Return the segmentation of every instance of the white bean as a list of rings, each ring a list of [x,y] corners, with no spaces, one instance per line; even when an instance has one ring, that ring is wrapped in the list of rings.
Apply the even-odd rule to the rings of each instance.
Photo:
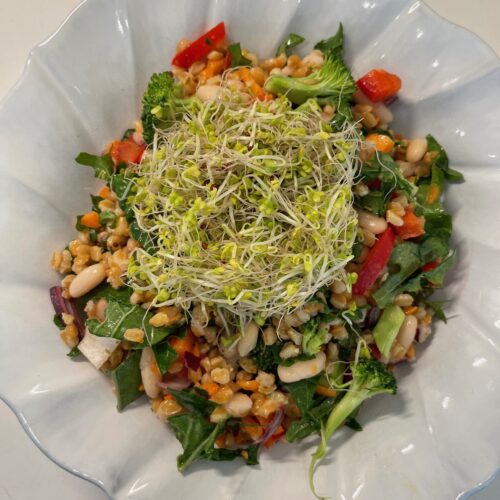
[[[81,297],[101,283],[106,277],[105,269],[102,263],[98,263],[86,268],[74,278],[69,287],[69,294],[73,297]]]
[[[250,411],[252,407],[253,403],[249,396],[242,393],[235,393],[231,398],[224,406],[226,410],[231,416],[236,417],[243,417],[247,415]]]
[[[197,88],[196,94],[199,99],[203,101],[216,100],[220,95],[223,89],[218,85],[203,85]]]
[[[243,334],[240,339],[237,346],[238,354],[243,357],[250,353],[255,347],[257,343],[259,331],[259,326],[252,319],[245,327]]]
[[[406,160],[412,163],[417,162],[421,160],[425,154],[427,150],[427,140],[424,138],[418,138],[410,141],[407,148],[406,155]]]
[[[290,366],[278,365],[278,376],[282,382],[287,383],[295,382],[300,380],[310,378],[320,373],[325,368],[326,356],[323,352],[318,352],[314,359],[303,361],[298,361]]]
[[[382,124],[390,124],[393,120],[393,114],[389,108],[385,105],[381,103],[380,103],[375,106],[374,110],[374,114],[379,118]]]
[[[371,214],[365,211],[361,210],[358,213],[358,222],[361,228],[365,229],[376,235],[384,232],[387,228],[387,222],[382,218]]]
[[[404,356],[412,344],[415,338],[417,331],[418,322],[417,318],[413,315],[409,315],[405,317],[405,318],[400,328],[397,336],[395,342],[396,350],[397,354],[391,356],[391,361],[394,362],[400,361]]]
[[[161,375],[159,371],[153,370],[151,366],[153,362],[156,362],[154,353],[151,347],[147,347],[143,349],[141,356],[140,363],[141,376],[144,389],[149,398],[156,398],[160,393],[160,389],[157,384],[157,383],[161,382]]]

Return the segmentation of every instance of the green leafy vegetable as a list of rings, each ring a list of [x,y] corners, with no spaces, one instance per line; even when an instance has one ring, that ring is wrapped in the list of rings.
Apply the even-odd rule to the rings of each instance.
[[[395,246],[390,258],[389,264],[392,268],[399,267],[399,271],[391,273],[387,279],[373,295],[372,295],[378,306],[382,309],[393,302],[395,296],[398,292],[398,288],[422,265],[418,245],[411,242],[405,242]]]
[[[326,423],[321,430],[321,443],[311,459],[309,470],[309,481],[312,492],[316,495],[314,486],[313,477],[316,466],[321,459],[325,456],[327,449],[328,442],[333,434],[357,409],[365,400],[379,394],[385,393],[396,394],[397,388],[396,381],[392,373],[386,370],[386,367],[381,363],[372,359],[361,359],[356,363],[351,363],[350,367],[353,378],[348,391],[345,395],[335,406],[331,412]]]
[[[144,394],[144,393],[140,388],[142,384],[142,381],[140,369],[140,363],[141,351],[135,351],[113,371],[111,375],[114,385],[117,398],[117,406],[118,410],[121,410]]]
[[[188,466],[198,459],[209,458],[210,454],[214,448],[215,441],[217,437],[222,431],[225,423],[212,424],[208,423],[203,416],[195,414],[184,414],[174,416],[169,418],[168,422],[173,429],[184,450],[182,454],[177,457],[177,464],[178,470],[182,472],[186,470]]]
[[[340,22],[338,29],[335,35],[327,39],[319,41],[313,48],[321,50],[324,54],[328,54],[332,58],[342,58],[344,38],[343,31],[343,26]]]
[[[358,202],[359,206],[364,209],[378,216],[382,216],[385,214],[387,201],[386,203],[385,194],[381,191],[371,191],[365,196],[359,197]]]
[[[107,181],[110,179],[114,171],[114,165],[110,155],[105,155],[101,156],[93,155],[88,153],[82,152],[74,159],[78,164],[92,167],[94,170],[94,175],[98,178]]]
[[[172,364],[178,357],[176,351],[173,349],[168,341],[162,342],[152,346],[156,361],[161,374],[165,374],[168,370]]]
[[[134,177],[122,172],[112,176],[110,184],[112,189],[118,197],[120,208],[125,212],[125,216],[129,226],[129,230],[132,237],[141,244],[144,249],[151,254],[154,253],[154,244],[149,234],[141,229],[138,223],[131,205],[129,202],[129,198],[130,192],[133,186]]]
[[[175,398],[178,403],[192,412],[204,416],[208,416],[217,405],[213,402],[207,399],[209,395],[203,390],[195,387],[195,388],[180,390],[176,390],[169,388],[169,393]]]
[[[249,59],[243,56],[241,48],[240,43],[236,43],[229,45],[228,50],[231,57],[231,67],[245,66],[249,66],[253,63]]]
[[[80,300],[81,304],[86,304],[90,300],[97,300],[103,298],[108,301],[112,301],[119,302],[126,305],[130,305],[130,298],[133,292],[132,288],[125,286],[121,287],[117,289],[113,288],[109,283],[103,283],[83,296]]]
[[[111,211],[102,211],[99,215],[99,221],[100,225],[105,226],[107,225],[111,228],[115,228],[116,226],[117,221],[117,217],[115,213]]]
[[[122,340],[126,330],[132,328],[142,328],[145,333],[145,345],[154,345],[160,342],[166,337],[175,331],[179,325],[174,325],[167,327],[154,327],[149,324],[152,314],[146,311],[139,306],[128,304],[128,305],[118,301],[110,300],[105,311],[105,320],[101,322],[95,319],[87,319],[86,326],[92,334],[103,337],[110,337]]]
[[[427,147],[429,152],[434,152],[438,153],[436,157],[433,161],[432,165],[438,167],[443,171],[444,175],[448,180],[453,181],[463,181],[464,177],[462,173],[449,167],[449,160],[446,152],[443,147],[439,144],[433,136],[429,134],[426,138],[427,140]]]
[[[53,322],[57,327],[57,328],[61,330],[65,329],[66,326],[64,322],[59,314],[54,314],[53,318]]]
[[[253,351],[248,356],[253,359],[259,369],[268,372],[276,372],[277,367],[282,360],[279,355],[280,352],[285,342],[279,341],[270,346],[266,346],[260,336],[259,337],[257,344]]]
[[[74,346],[67,354],[67,356],[73,359],[81,355],[81,353],[77,346]]]
[[[301,440],[312,434],[320,432],[322,425],[326,419],[338,402],[339,397],[334,398],[328,398],[322,401],[318,404],[310,409],[300,420],[293,421],[287,430],[286,435],[287,442],[292,442]]]
[[[276,56],[283,54],[289,57],[291,50],[305,41],[305,37],[292,33],[288,35],[278,47],[276,52]]]
[[[291,394],[293,399],[299,408],[303,417],[307,414],[313,403],[313,399],[320,376],[317,376],[286,384],[283,385],[286,390]]]
[[[102,212],[101,211],[99,207],[99,203],[105,199],[100,196],[96,195],[91,195],[91,201],[93,210],[97,212],[98,213]]]
[[[391,304],[384,309],[380,318],[373,331],[373,335],[377,346],[381,353],[387,358],[389,357],[392,346],[402,324],[405,318],[405,314],[401,308],[395,304]]]
[[[183,414],[170,417],[168,421],[170,425],[173,429],[184,450],[182,454],[177,457],[177,464],[179,471],[183,472],[195,461],[201,459],[206,459],[214,461],[227,461],[233,460],[238,457],[243,457],[248,465],[254,465],[258,463],[257,457],[259,446],[254,444],[245,449],[233,449],[215,448],[215,441],[217,437],[224,429],[225,422],[214,424],[208,423],[205,418],[198,414]]]
[[[443,305],[447,304],[448,301],[440,301],[424,300],[423,302],[426,306],[431,308],[434,312],[434,316],[445,323],[447,322],[447,318],[443,310]]]

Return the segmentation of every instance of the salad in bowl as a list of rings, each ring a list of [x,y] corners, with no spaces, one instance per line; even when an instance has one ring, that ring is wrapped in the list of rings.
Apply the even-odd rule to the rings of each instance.
[[[262,60],[235,40],[229,40],[222,22],[194,40],[180,39],[171,67],[152,75],[143,93],[141,118],[101,152],[79,153],[75,162],[91,168],[103,185],[91,199],[88,212],[77,216],[75,238],[53,253],[51,265],[63,278],[50,291],[57,326],[72,358],[83,358],[110,377],[120,411],[147,398],[154,414],[172,428],[182,447],[176,465],[182,473],[196,460],[221,461],[240,459],[253,466],[260,454],[277,443],[299,441],[318,434],[321,442],[312,455],[309,470],[310,488],[315,493],[313,473],[328,451],[329,439],[342,425],[361,431],[356,416],[365,400],[379,394],[397,394],[394,365],[418,360],[418,346],[430,337],[435,320],[446,321],[442,301],[433,300],[432,293],[441,286],[453,261],[451,216],[441,204],[445,183],[464,180],[461,173],[449,167],[448,155],[434,136],[405,137],[391,128],[391,105],[404,82],[380,66],[355,81],[343,59],[343,25],[330,38],[319,40],[304,58],[295,52],[305,38],[292,32],[276,49],[275,57]]]

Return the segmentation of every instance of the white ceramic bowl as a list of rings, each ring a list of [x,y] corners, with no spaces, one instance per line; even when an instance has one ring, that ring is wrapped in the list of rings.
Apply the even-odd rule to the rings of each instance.
[[[451,300],[449,324],[440,326],[430,344],[419,351],[417,364],[398,369],[400,391],[397,397],[379,397],[366,404],[359,417],[366,430],[355,434],[345,429],[332,441],[332,451],[317,475],[317,490],[335,498],[378,499],[442,499],[456,497],[491,476],[500,464],[499,328],[500,324],[500,217],[498,189],[500,184],[500,65],[490,49],[475,36],[442,20],[421,3],[404,0],[223,0],[213,1],[191,0],[89,0],[81,4],[53,36],[33,50],[23,78],[0,107],[0,233],[2,240],[1,279],[0,394],[14,409],[35,442],[60,465],[99,484],[114,498],[238,499],[309,498],[305,471],[314,443],[277,446],[262,455],[260,467],[250,468],[237,463],[199,463],[184,478],[176,471],[175,459],[180,447],[169,430],[152,416],[147,404],[138,404],[118,415],[109,382],[87,363],[70,361],[54,327],[47,289],[59,279],[48,265],[52,249],[63,247],[73,233],[73,215],[86,209],[94,183],[90,170],[75,167],[73,159],[80,150],[97,151],[131,124],[138,114],[141,94],[151,73],[168,68],[177,39],[194,36],[223,19],[231,37],[264,56],[270,55],[284,35],[292,31],[307,37],[306,51],[317,40],[333,34],[340,20],[345,24],[347,59],[356,77],[379,65],[401,76],[404,83],[399,101],[393,106],[396,117],[395,129],[415,137],[431,131],[449,152],[452,164],[464,173],[468,181],[449,190],[446,203],[454,215],[457,260],[445,293]]]

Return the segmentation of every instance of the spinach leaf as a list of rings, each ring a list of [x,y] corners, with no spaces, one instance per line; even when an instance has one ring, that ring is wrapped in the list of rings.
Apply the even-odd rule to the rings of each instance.
[[[98,178],[109,182],[114,170],[114,164],[109,154],[101,156],[93,155],[88,153],[82,152],[74,159],[78,164],[91,167],[94,169],[94,175]]]
[[[121,302],[110,300],[105,311],[105,319],[102,323],[95,319],[87,319],[86,326],[92,334],[103,337],[110,337],[122,340],[126,330],[130,328],[142,328],[145,333],[145,345],[153,345],[158,343],[175,331],[178,325],[174,325],[167,327],[154,327],[149,324],[152,314],[138,306],[130,304],[125,304]]]
[[[208,394],[203,390],[196,387],[195,388],[180,390],[169,389],[169,393],[173,396],[180,405],[194,413],[204,416],[208,416],[217,405],[214,402],[207,400]]]
[[[105,199],[100,196],[96,195],[91,195],[91,201],[93,210],[97,212],[98,213],[102,212],[101,211],[99,207],[99,203]]]
[[[435,268],[431,270],[422,272],[409,280],[401,286],[397,293],[401,293],[405,292],[416,293],[422,292],[424,288],[430,283],[434,287],[442,287],[444,280],[446,274],[453,262],[453,256],[451,253],[444,261]]]
[[[343,128],[346,122],[352,122],[353,116],[351,105],[351,95],[342,94],[337,101],[333,100],[329,102],[335,106],[336,111],[330,123],[334,131],[341,131]],[[322,104],[328,104],[326,102]]]
[[[394,189],[404,191],[412,200],[417,192],[416,186],[409,182],[402,174],[400,169],[394,160],[389,154],[377,152],[362,170],[361,176],[367,180],[373,180],[377,178],[382,182],[382,187],[381,191],[386,192]]]
[[[282,386],[291,394],[293,399],[299,408],[302,416],[306,415],[313,403],[313,399],[320,375],[317,376],[291,383],[285,384]]]
[[[449,252],[449,247],[448,242],[441,237],[435,236],[431,236],[424,239],[419,246],[419,252],[422,266],[430,262],[437,260],[443,260],[448,256]]]
[[[326,420],[340,399],[338,395],[337,397],[325,399],[317,405],[310,409],[307,414],[303,416],[300,420],[294,421],[289,427],[286,433],[286,437],[287,441],[291,442],[300,440],[312,434],[320,432],[322,423]]]
[[[152,346],[156,361],[161,374],[165,374],[168,370],[172,364],[178,357],[176,352],[171,346],[169,342],[162,342]]]
[[[443,310],[442,306],[448,302],[449,301],[437,301],[425,300],[423,301],[426,306],[431,308],[435,312],[434,316],[445,323],[447,322],[447,318]]]
[[[66,326],[62,318],[59,314],[54,314],[53,318],[53,322],[57,327],[60,331],[61,330],[65,329]]]
[[[250,66],[253,62],[247,58],[243,56],[241,48],[240,43],[234,43],[229,45],[228,49],[231,59],[231,67],[246,66]]]
[[[117,217],[115,213],[111,211],[104,211],[99,214],[99,223],[103,226],[108,226],[111,228],[115,228],[116,226],[117,221]]]
[[[197,460],[205,457],[210,454],[210,451],[215,449],[214,446],[217,436],[221,433],[224,426],[224,421],[215,425],[207,422],[201,415],[193,414],[182,414],[170,417],[168,421],[184,450],[182,454],[177,457],[177,467],[182,473],[192,463]]]
[[[101,298],[104,298],[109,301],[113,301],[122,303],[126,305],[130,305],[130,298],[134,290],[131,287],[125,286],[116,289],[107,283],[103,283],[83,296],[79,301],[83,304],[85,304],[90,300],[97,300]]]
[[[350,416],[345,422],[345,426],[346,426],[353,430],[357,432],[360,432],[364,429],[354,416]]]
[[[405,242],[396,246],[392,252],[389,261],[389,265],[393,267],[399,267],[399,271],[390,274],[388,278],[372,296],[376,302],[379,308],[383,309],[388,305],[393,302],[394,298],[398,293],[399,286],[410,277],[421,265],[421,259],[417,243]]]
[[[333,58],[342,57],[344,39],[343,32],[343,26],[340,22],[338,29],[335,35],[327,39],[320,41],[313,47],[322,51],[323,53],[328,54]]]
[[[426,138],[427,142],[428,151],[438,153],[432,164],[433,166],[437,166],[443,171],[444,175],[448,180],[453,181],[463,181],[464,177],[462,173],[449,167],[449,160],[446,152],[443,147],[439,144],[433,136],[429,134]]]
[[[280,341],[270,346],[266,346],[261,337],[259,337],[256,347],[250,352],[249,357],[253,359],[259,369],[268,372],[275,373],[278,366],[282,361],[279,354],[285,342]]]
[[[292,33],[288,35],[278,47],[276,52],[276,56],[283,54],[289,56],[292,48],[297,46],[305,41],[305,37]]]
[[[385,194],[381,191],[371,191],[365,196],[358,198],[358,203],[363,209],[368,211],[378,216],[384,215],[386,206]]]
[[[113,371],[111,375],[114,385],[117,398],[117,406],[118,410],[121,410],[145,393],[140,389],[142,382],[140,367],[140,363],[141,351],[135,351]]]
[[[123,172],[113,175],[110,182],[111,188],[115,193],[119,201],[120,208],[125,212],[125,217],[128,223],[131,236],[150,254],[154,254],[154,244],[148,233],[142,230],[137,222],[132,206],[131,206],[128,198],[133,184],[134,177]]]
[[[81,353],[78,347],[79,346],[74,346],[67,354],[67,356],[73,359],[74,358],[75,358],[82,354]]]

